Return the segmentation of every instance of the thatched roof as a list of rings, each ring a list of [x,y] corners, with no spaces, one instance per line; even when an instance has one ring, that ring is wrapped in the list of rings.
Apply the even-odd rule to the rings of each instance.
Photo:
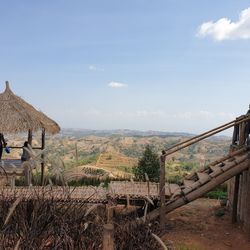
[[[6,88],[4,92],[0,94],[0,133],[14,133],[27,132],[29,129],[35,132],[39,130],[44,129],[48,133],[54,134],[59,132],[60,128],[58,124],[48,117],[43,113],[37,110],[32,106],[26,102],[21,98],[15,95],[11,90],[7,81],[6,84]]]

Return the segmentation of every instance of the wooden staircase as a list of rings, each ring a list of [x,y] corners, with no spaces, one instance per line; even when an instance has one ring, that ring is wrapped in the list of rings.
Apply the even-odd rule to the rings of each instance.
[[[230,151],[228,155],[200,169],[183,180],[178,190],[168,199],[166,199],[165,195],[161,193],[161,206],[148,214],[147,219],[150,221],[160,216],[161,226],[164,226],[164,219],[165,213],[168,213],[179,207],[184,205],[202,196],[216,187],[221,184],[240,174],[244,171],[250,168],[249,136],[250,128],[250,115],[248,114],[240,117],[233,121],[214,129],[177,144],[170,148],[164,153],[163,158],[200,141],[212,136],[229,128],[234,127],[234,132]],[[161,177],[160,190],[164,190],[165,182],[165,178]],[[165,163],[161,161],[161,169],[165,169]]]

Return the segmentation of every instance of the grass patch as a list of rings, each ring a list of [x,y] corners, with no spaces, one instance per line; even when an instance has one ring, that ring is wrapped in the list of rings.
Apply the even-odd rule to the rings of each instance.
[[[219,186],[213,190],[209,192],[204,196],[205,198],[216,199],[227,199],[227,185],[225,184],[223,184]]]
[[[176,249],[179,250],[200,250],[202,249],[192,246],[188,246],[185,244],[181,244],[179,245],[178,245]]]

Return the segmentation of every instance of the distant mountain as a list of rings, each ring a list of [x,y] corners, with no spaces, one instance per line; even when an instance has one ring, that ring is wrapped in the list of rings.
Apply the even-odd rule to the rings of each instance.
[[[175,137],[173,136],[180,137],[178,136],[185,137],[191,137],[195,135],[193,134],[182,132],[171,132],[155,131],[151,130],[147,131],[132,130],[128,129],[123,129],[105,130],[101,130],[81,129],[66,128],[62,129],[61,134],[63,136],[72,136],[79,137],[92,135],[99,136],[109,136],[116,135],[123,136],[144,137],[154,136],[165,137]]]
[[[150,137],[155,136],[164,138],[169,137],[182,137],[189,138],[195,136],[195,134],[188,133],[184,132],[171,132],[157,131],[151,130],[145,131],[135,130],[125,129],[103,130],[80,129],[77,128],[65,128],[61,130],[60,136],[76,137],[76,138],[94,135],[95,136],[99,136],[103,137],[110,136],[115,136],[136,137]],[[215,140],[230,140],[230,136],[220,135],[218,136],[214,136],[210,139]]]

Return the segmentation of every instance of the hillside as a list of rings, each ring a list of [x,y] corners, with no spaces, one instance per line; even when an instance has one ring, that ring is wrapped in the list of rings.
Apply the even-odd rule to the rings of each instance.
[[[63,130],[59,135],[53,136],[47,136],[46,141],[46,148],[48,153],[58,155],[64,161],[66,168],[70,168],[83,165],[91,165],[109,172],[114,176],[123,176],[132,173],[132,168],[136,165],[139,158],[141,157],[146,145],[149,145],[160,155],[162,149],[167,149],[175,144],[190,138],[190,135],[183,133],[154,132],[155,135],[149,135],[153,131],[143,132],[146,136],[138,135],[138,131],[117,130],[116,134],[112,134],[113,131],[106,131],[106,135],[95,135],[103,133],[102,131],[96,131],[88,135],[81,135],[82,130]],[[167,160],[168,174],[174,178],[182,176],[197,168],[215,160],[226,154],[229,150],[230,138],[224,137],[215,137],[198,143],[180,151],[170,156]],[[26,137],[24,135],[17,137],[8,136],[8,145],[22,145]],[[10,155],[4,155],[4,157],[19,158],[22,150],[12,150]],[[39,135],[34,135],[33,146],[39,146],[40,142]],[[132,135],[127,136],[128,132]],[[164,135],[160,133],[165,133]]]
[[[190,138],[190,135],[188,136],[184,133],[180,135],[168,133],[168,135],[141,136],[135,135],[134,136],[121,134],[99,135],[92,135],[80,136],[79,133],[74,130],[71,135],[68,130],[64,135],[64,131],[59,135],[52,138],[48,137],[48,145],[49,151],[57,152],[67,164],[66,165],[70,167],[74,166],[74,162],[78,161],[77,165],[91,164],[98,168],[106,170],[116,176],[120,176],[123,173],[132,173],[132,167],[136,165],[137,161],[141,157],[146,145],[150,145],[159,155],[162,149],[167,149],[175,144]],[[220,158],[228,152],[230,143],[230,138],[224,137],[214,137],[211,139],[200,142],[172,155],[168,159],[168,172],[170,177],[182,176],[197,168]]]

